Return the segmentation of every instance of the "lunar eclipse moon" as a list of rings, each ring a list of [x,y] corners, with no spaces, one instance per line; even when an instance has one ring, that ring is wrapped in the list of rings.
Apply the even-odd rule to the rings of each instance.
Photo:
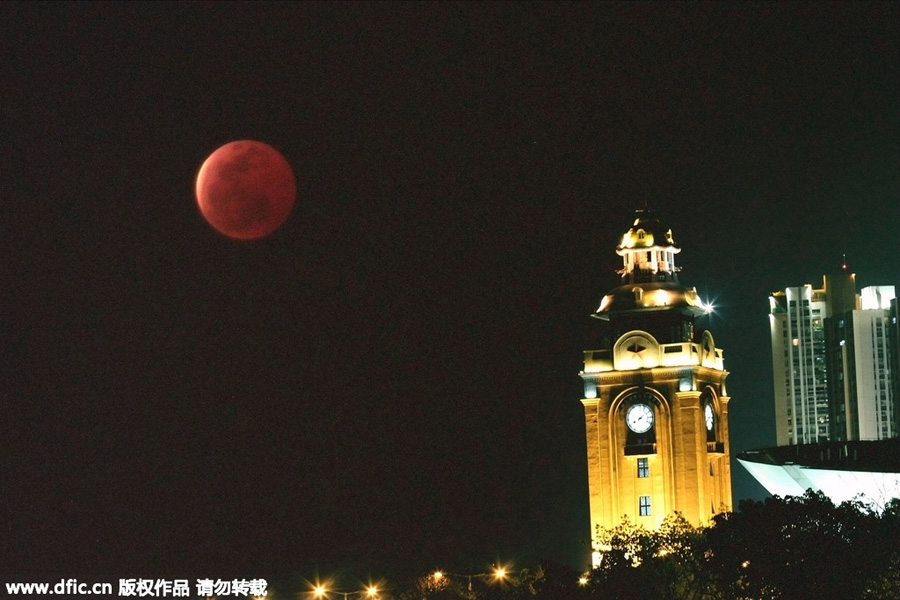
[[[220,147],[205,160],[198,173],[196,183],[196,193],[198,205],[203,216],[214,229],[231,238],[249,240],[267,236],[283,224],[292,210],[296,193],[296,184],[293,172],[287,160],[276,150],[266,143],[250,140],[241,140],[228,143]]]

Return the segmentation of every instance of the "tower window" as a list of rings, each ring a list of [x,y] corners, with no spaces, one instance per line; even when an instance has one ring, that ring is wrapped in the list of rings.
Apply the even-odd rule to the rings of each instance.
[[[651,505],[650,496],[639,496],[639,516],[647,516],[651,515]]]
[[[637,458],[637,478],[645,478],[649,477],[649,463],[648,458]]]

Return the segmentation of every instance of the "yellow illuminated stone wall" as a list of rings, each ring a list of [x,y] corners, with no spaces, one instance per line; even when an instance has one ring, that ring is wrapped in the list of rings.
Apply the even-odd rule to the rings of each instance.
[[[591,520],[592,527],[616,527],[625,516],[633,523],[650,528],[657,528],[667,516],[677,511],[695,525],[706,525],[713,515],[732,507],[727,395],[721,349],[716,349],[711,335],[706,331],[701,342],[660,346],[648,333],[632,331],[619,338],[611,351],[586,351],[583,376],[586,396],[582,401],[585,413]],[[641,394],[640,402],[652,406],[654,418],[650,443],[633,443],[648,440],[629,431],[624,415],[637,398],[632,394]],[[638,460],[647,458],[648,476],[638,478]],[[640,515],[641,496],[650,498],[650,515]],[[709,402],[712,417],[712,431],[707,429],[705,406]],[[627,349],[643,348],[637,357]],[[641,343],[634,347],[630,338],[639,339]]]

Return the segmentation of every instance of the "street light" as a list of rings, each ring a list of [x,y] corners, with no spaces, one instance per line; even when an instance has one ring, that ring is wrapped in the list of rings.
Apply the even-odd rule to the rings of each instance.
[[[327,590],[323,585],[317,585],[314,589],[314,594],[316,598],[320,598],[327,597],[327,594],[337,594],[343,596],[344,600],[346,600],[355,595],[363,595],[369,598],[377,598],[379,590],[376,586],[369,586],[364,590],[358,591],[344,592],[332,590]]]
[[[473,594],[472,580],[475,578],[480,578],[487,580],[492,578],[496,581],[504,581],[510,574],[505,567],[496,567],[493,571],[489,573],[463,574],[451,573],[438,570],[431,575],[435,583],[439,584],[445,581],[448,577],[458,577],[467,579],[467,589],[470,596]]]

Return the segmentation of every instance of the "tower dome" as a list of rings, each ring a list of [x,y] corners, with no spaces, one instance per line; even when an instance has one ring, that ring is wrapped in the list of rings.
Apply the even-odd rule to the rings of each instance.
[[[621,255],[625,252],[631,250],[669,247],[674,248],[676,253],[679,251],[675,246],[671,230],[662,226],[659,220],[646,210],[638,210],[632,226],[623,236],[617,248],[617,253]]]

